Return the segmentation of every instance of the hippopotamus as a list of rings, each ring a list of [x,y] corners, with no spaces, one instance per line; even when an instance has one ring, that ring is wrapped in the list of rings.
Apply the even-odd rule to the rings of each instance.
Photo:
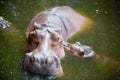
[[[63,72],[63,70],[61,64],[61,60],[65,57],[64,44],[63,42],[66,41],[77,32],[81,29],[82,25],[85,24],[86,18],[74,10],[70,7],[66,6],[56,6],[58,7],[51,8],[43,11],[37,14],[31,21],[28,26],[26,30],[27,42],[25,46],[25,54],[23,62],[23,69],[28,72],[30,73],[34,73],[35,74],[49,77],[53,77],[61,75]]]

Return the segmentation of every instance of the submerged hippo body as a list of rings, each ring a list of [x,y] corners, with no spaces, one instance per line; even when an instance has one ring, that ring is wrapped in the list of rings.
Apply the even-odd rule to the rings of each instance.
[[[44,11],[36,15],[32,20],[28,26],[26,32],[26,36],[27,34],[28,39],[27,43],[25,47],[26,54],[24,58],[23,65],[24,70],[28,71],[26,72],[34,73],[39,75],[52,76],[56,76],[62,73],[62,67],[60,61],[65,55],[64,49],[63,46],[63,41],[67,40],[69,38],[80,29],[81,25],[85,22],[85,18],[76,12],[71,8],[66,6],[60,6],[62,7],[57,7],[50,9]]]

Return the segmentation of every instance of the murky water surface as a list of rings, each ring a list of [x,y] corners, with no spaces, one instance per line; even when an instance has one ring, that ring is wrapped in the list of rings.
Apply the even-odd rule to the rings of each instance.
[[[84,44],[93,46],[94,51],[97,53],[97,56],[93,58],[85,58],[87,59],[78,58],[74,56],[70,55],[70,53],[66,51],[66,56],[64,60],[62,60],[62,65],[64,70],[64,74],[61,78],[56,78],[56,80],[120,80],[120,37],[119,39],[120,33],[120,25],[119,21],[120,17],[120,3],[116,0],[63,0],[12,0],[0,0],[0,16],[3,16],[4,18],[12,23],[12,26],[8,29],[4,30],[0,29],[0,80],[40,80],[39,78],[35,77],[31,77],[27,75],[21,71],[21,65],[24,53],[24,47],[26,40],[25,34],[25,30],[30,20],[39,12],[45,9],[56,6],[60,6],[65,5],[70,6],[77,11],[86,17],[90,19],[85,25],[84,29],[83,29],[69,40],[70,42],[74,42],[79,41]]]

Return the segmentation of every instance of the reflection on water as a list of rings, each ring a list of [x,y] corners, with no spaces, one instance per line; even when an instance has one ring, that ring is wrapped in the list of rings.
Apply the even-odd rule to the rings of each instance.
[[[18,11],[19,10],[19,6],[16,5],[10,2],[9,2],[7,7],[10,13],[14,15],[15,16],[19,16],[20,15]]]
[[[69,41],[75,43],[73,42],[79,41],[84,44],[93,46],[94,51],[97,53],[97,56],[93,58],[86,58],[84,59],[73,56],[68,52],[66,50],[66,56],[64,60],[62,61],[62,65],[64,70],[64,74],[62,77],[55,79],[58,80],[120,80],[120,52],[119,54],[120,45],[119,47],[120,41],[119,35],[120,30],[119,17],[120,17],[119,2],[112,0],[107,1],[89,0],[64,0],[66,1],[58,0],[37,0],[33,1],[27,0],[5,0],[7,1],[1,0],[0,3],[0,16],[2,16],[7,20],[11,22],[12,24],[11,28],[4,30],[0,30],[0,80],[41,80],[37,77],[31,77],[27,74],[23,73],[21,69],[21,65],[24,53],[24,45],[26,41],[25,32],[26,27],[31,19],[39,12],[43,10],[51,7],[65,5],[70,6],[79,12],[87,18],[88,16],[88,21],[87,19],[86,23],[81,31],[71,38]]]
[[[95,58],[94,56],[94,60],[99,63],[101,63],[105,65],[109,68],[111,69],[115,69],[116,67],[120,66],[120,62],[114,59],[103,55],[99,55],[97,54]]]

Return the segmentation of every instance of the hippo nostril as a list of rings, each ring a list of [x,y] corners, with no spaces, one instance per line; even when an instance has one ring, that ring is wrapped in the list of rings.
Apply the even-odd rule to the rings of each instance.
[[[30,58],[30,62],[33,62],[35,59],[35,57],[33,56],[31,57]]]
[[[30,58],[30,62],[32,62],[32,58]]]
[[[48,62],[46,58],[45,63],[46,65]]]
[[[43,64],[47,63],[46,59],[44,58],[45,59],[41,59],[41,64]]]
[[[58,60],[55,56],[54,59],[57,63],[58,61]]]
[[[54,60],[56,63],[56,68],[60,66],[59,65],[60,62],[57,57],[54,56]]]
[[[53,64],[53,60],[50,56],[49,58],[45,58],[41,59],[41,65],[44,66],[51,66]]]

